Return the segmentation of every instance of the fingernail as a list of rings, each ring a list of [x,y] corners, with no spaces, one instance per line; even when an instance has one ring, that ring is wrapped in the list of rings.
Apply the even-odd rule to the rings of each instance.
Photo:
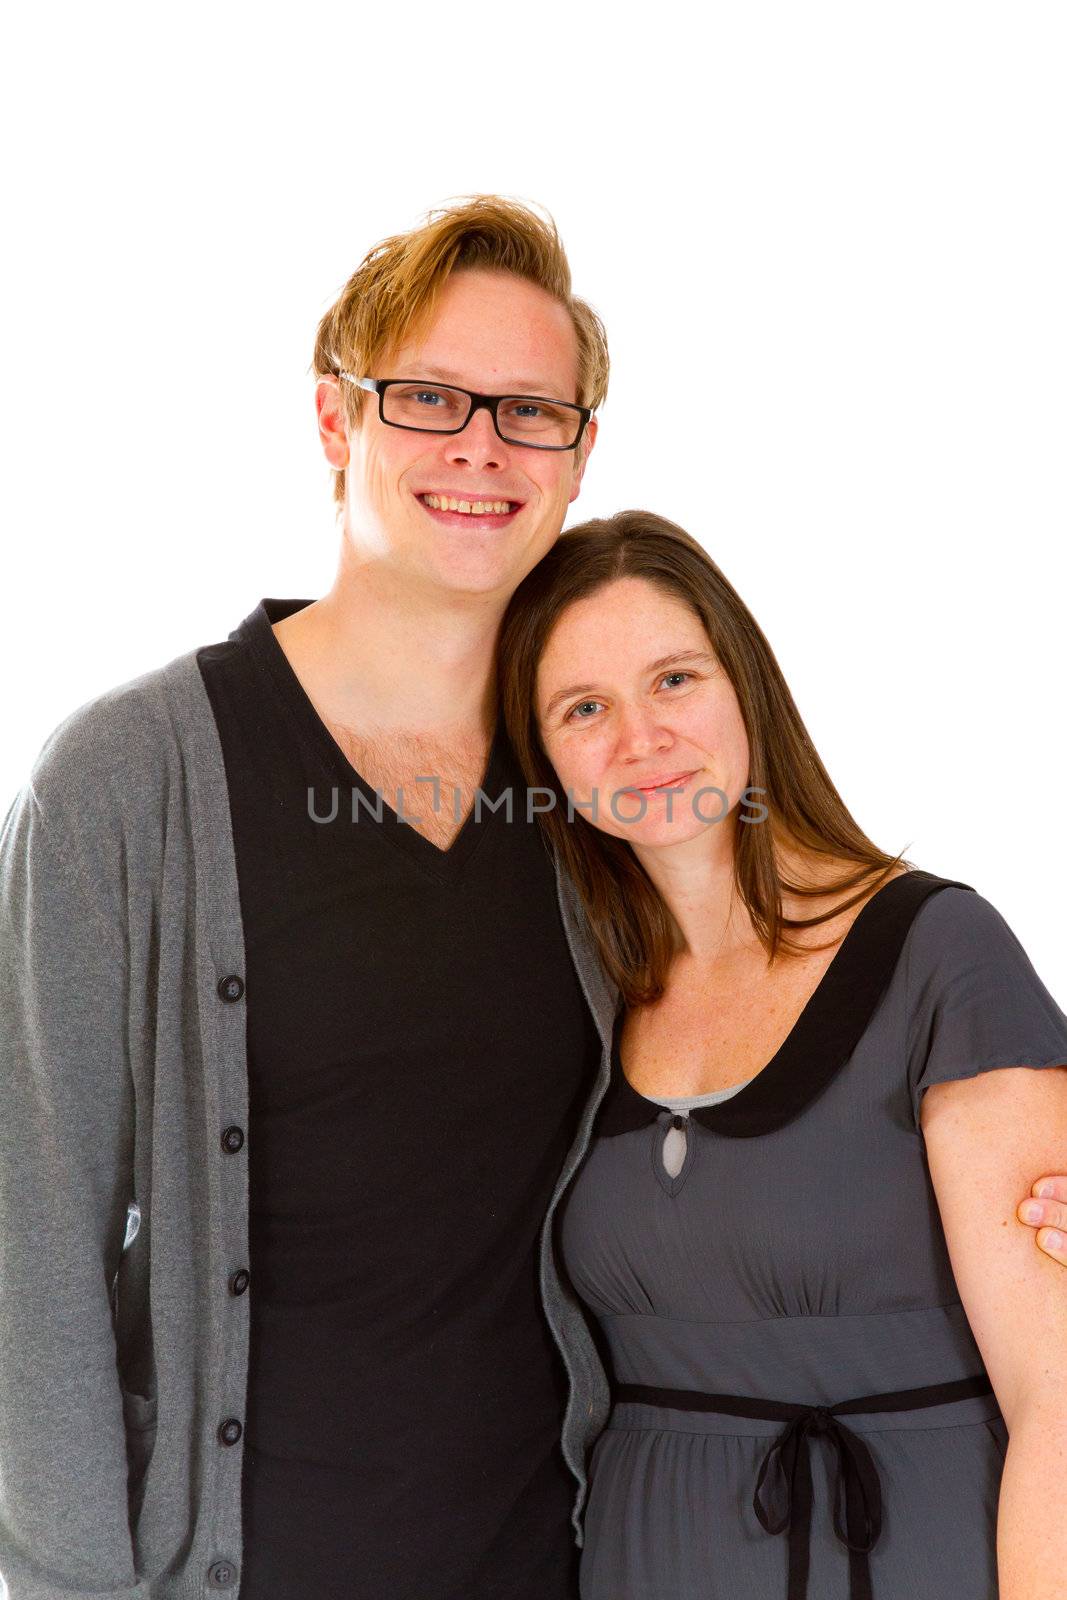
[[[1051,1230],[1045,1235],[1044,1246],[1047,1250],[1058,1251],[1062,1250],[1064,1246],[1064,1238],[1063,1234],[1056,1230]]]
[[[1044,1210],[1043,1206],[1035,1202],[1029,1202],[1024,1207],[1024,1220],[1031,1223],[1040,1222],[1044,1215]]]
[[[1053,1184],[1049,1181],[1044,1181],[1037,1187],[1036,1194],[1040,1197],[1051,1198],[1053,1194]]]

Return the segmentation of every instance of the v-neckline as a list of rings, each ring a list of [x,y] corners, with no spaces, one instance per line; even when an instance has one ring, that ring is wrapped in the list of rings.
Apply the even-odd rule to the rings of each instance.
[[[414,825],[403,822],[396,809],[383,794],[381,820],[377,816],[378,793],[349,759],[315,707],[273,631],[273,625],[312,603],[310,599],[265,598],[238,631],[249,639],[276,686],[304,745],[323,768],[328,781],[358,790],[367,803],[360,811],[360,823],[366,822],[395,847],[441,879],[450,879],[465,865],[485,832],[486,818],[477,816],[474,803],[447,849],[435,845]],[[506,765],[507,737],[503,714],[499,709],[485,768],[476,789],[495,802]],[[448,804],[442,791],[442,804]]]
[[[928,895],[948,886],[972,890],[972,886],[915,869],[894,878],[864,903],[783,1043],[768,1063],[733,1096],[717,1105],[692,1108],[689,1117],[714,1132],[731,1137],[750,1137],[772,1132],[793,1120],[825,1089],[850,1058],[892,976],[911,922]],[[621,1059],[621,1034],[626,1011],[620,1003],[613,1025],[609,1087],[599,1110],[596,1132],[607,1136],[632,1131],[653,1122],[665,1107],[638,1092],[626,1078]]]

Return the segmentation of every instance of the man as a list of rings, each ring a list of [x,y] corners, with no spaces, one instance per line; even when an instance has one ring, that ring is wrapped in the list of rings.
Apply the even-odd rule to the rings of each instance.
[[[538,1293],[538,1234],[606,1041],[603,987],[533,818],[494,703],[493,643],[510,594],[557,538],[593,447],[609,367],[596,314],[574,296],[556,232],[526,208],[486,195],[443,212],[370,252],[320,325],[314,360],[319,430],[344,522],[336,579],[320,600],[265,600],[228,636],[81,706],[50,736],[5,823],[0,856],[3,1030],[0,1039],[0,1569],[13,1600],[108,1594],[117,1600],[239,1592],[243,1600],[571,1600],[577,1593],[571,1478],[558,1447],[567,1384]],[[513,812],[479,809],[479,786],[492,800],[512,788]],[[1067,1185],[1045,1219],[1063,1225]]]

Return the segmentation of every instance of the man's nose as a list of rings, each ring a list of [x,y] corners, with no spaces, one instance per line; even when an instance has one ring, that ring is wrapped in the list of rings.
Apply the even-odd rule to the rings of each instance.
[[[484,407],[473,411],[462,431],[449,437],[445,442],[446,459],[457,464],[464,463],[478,469],[489,466],[500,467],[504,465],[507,447],[496,432],[491,416]]]

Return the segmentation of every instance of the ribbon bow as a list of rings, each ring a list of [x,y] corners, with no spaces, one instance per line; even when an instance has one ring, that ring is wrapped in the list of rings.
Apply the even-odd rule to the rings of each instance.
[[[614,1384],[614,1396],[617,1401],[784,1422],[786,1426],[769,1447],[759,1472],[753,1503],[760,1524],[773,1535],[788,1528],[789,1552],[787,1600],[806,1600],[809,1567],[812,1488],[809,1439],[822,1435],[836,1452],[833,1519],[836,1536],[849,1550],[850,1600],[873,1600],[868,1555],[880,1535],[882,1518],[881,1488],[873,1460],[863,1441],[840,1420],[841,1414],[892,1413],[949,1404],[994,1392],[985,1372],[944,1383],[853,1398],[828,1407],[796,1404],[754,1397],[623,1383]],[[763,1484],[774,1466],[784,1486],[785,1509],[778,1518],[763,1502]],[[844,1526],[841,1514],[842,1493],[844,1497]]]
[[[813,1501],[810,1448],[811,1436],[823,1436],[836,1454],[833,1507],[834,1533],[849,1551],[850,1600],[873,1600],[868,1555],[880,1535],[882,1518],[881,1488],[874,1462],[864,1442],[834,1415],[835,1407],[788,1407],[794,1414],[766,1452],[760,1469],[753,1501],[754,1511],[765,1530],[773,1535],[788,1529],[788,1600],[806,1600],[810,1553],[810,1531]],[[784,1507],[777,1517],[767,1503],[762,1488],[775,1467],[784,1491]],[[844,1520],[842,1524],[842,1497],[844,1501]]]

